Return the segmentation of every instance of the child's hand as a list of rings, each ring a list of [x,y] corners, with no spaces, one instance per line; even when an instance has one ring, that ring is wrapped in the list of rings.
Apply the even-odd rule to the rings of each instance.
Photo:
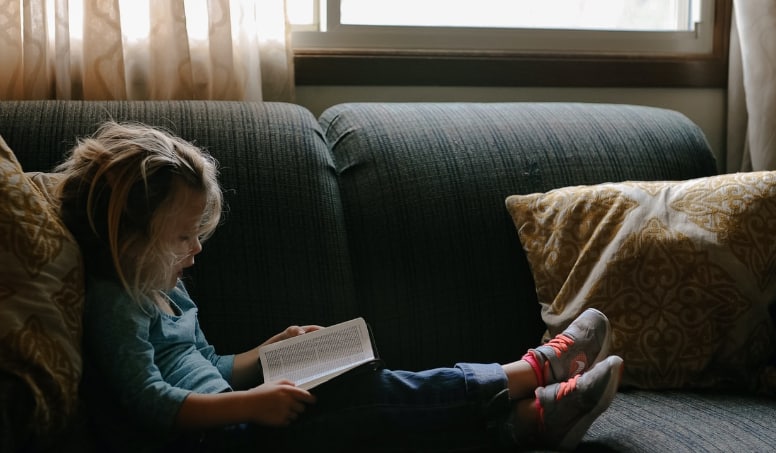
[[[270,426],[286,426],[298,418],[300,414],[304,412],[307,404],[315,403],[315,397],[308,391],[295,386],[293,382],[285,380],[275,382],[265,383],[247,391],[251,396],[252,421],[258,424]]]
[[[309,332],[315,331],[320,329],[323,327],[316,325],[310,325],[300,326],[294,325],[287,328],[282,332],[275,335],[262,344],[263,345],[271,344],[276,342],[297,336]]]

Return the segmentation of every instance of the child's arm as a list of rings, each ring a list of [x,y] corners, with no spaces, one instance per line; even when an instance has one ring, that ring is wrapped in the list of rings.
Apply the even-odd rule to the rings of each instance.
[[[252,387],[256,385],[260,382],[261,378],[258,362],[259,357],[258,346],[248,351],[235,355],[231,379],[232,386],[237,389],[244,389]],[[275,335],[262,344],[263,345],[274,343],[278,341],[293,337],[322,328],[316,325],[307,325],[305,326],[290,326],[283,331]]]
[[[235,355],[231,379],[231,384],[234,389],[247,389],[257,385],[261,380],[261,375],[258,363],[259,357],[258,346],[248,351]]]
[[[315,403],[315,397],[306,390],[296,387],[289,381],[270,382],[248,390],[211,394],[204,394],[192,393],[187,396],[182,405],[176,419],[176,428],[183,429],[210,428],[224,425],[249,422],[269,426],[286,426],[298,417],[305,409],[306,404]]]

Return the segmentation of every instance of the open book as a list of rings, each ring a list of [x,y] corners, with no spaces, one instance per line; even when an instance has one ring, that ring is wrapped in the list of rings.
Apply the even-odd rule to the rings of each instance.
[[[261,347],[258,352],[265,382],[286,379],[293,381],[296,386],[306,389],[312,388],[362,365],[378,363],[369,328],[362,317]]]

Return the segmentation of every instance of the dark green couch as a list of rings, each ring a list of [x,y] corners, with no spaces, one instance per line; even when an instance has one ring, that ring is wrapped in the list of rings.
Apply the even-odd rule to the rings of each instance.
[[[171,102],[105,102],[30,101],[0,103],[0,131],[26,171],[49,171],[78,137],[91,133],[102,119],[135,120],[163,126],[209,150],[219,160],[228,209],[223,225],[209,242],[186,280],[200,308],[200,320],[211,342],[222,352],[246,350],[290,324],[330,324],[363,315],[373,327],[380,353],[390,368],[411,370],[451,365],[457,361],[505,361],[517,359],[527,348],[536,345],[545,331],[529,267],[503,200],[509,195],[544,191],[563,186],[627,180],[680,180],[715,174],[715,161],[701,130],[681,114],[668,110],[622,105],[554,103],[386,103],[337,105],[316,118],[307,110],[293,104],[183,101]],[[776,401],[756,396],[686,391],[623,390],[590,431],[580,451],[764,451],[776,447]]]

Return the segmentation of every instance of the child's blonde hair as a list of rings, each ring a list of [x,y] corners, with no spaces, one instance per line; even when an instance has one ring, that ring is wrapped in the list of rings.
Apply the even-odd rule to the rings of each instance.
[[[57,191],[62,219],[74,235],[82,250],[88,272],[99,276],[118,279],[133,299],[139,302],[170,280],[174,271],[174,264],[180,259],[161,238],[166,224],[182,203],[182,197],[194,193],[205,197],[205,208],[199,232],[200,241],[212,235],[219,222],[223,203],[216,162],[208,153],[188,142],[159,129],[136,123],[118,123],[111,121],[105,123],[90,137],[79,140],[66,161],[56,168],[63,175]]]

